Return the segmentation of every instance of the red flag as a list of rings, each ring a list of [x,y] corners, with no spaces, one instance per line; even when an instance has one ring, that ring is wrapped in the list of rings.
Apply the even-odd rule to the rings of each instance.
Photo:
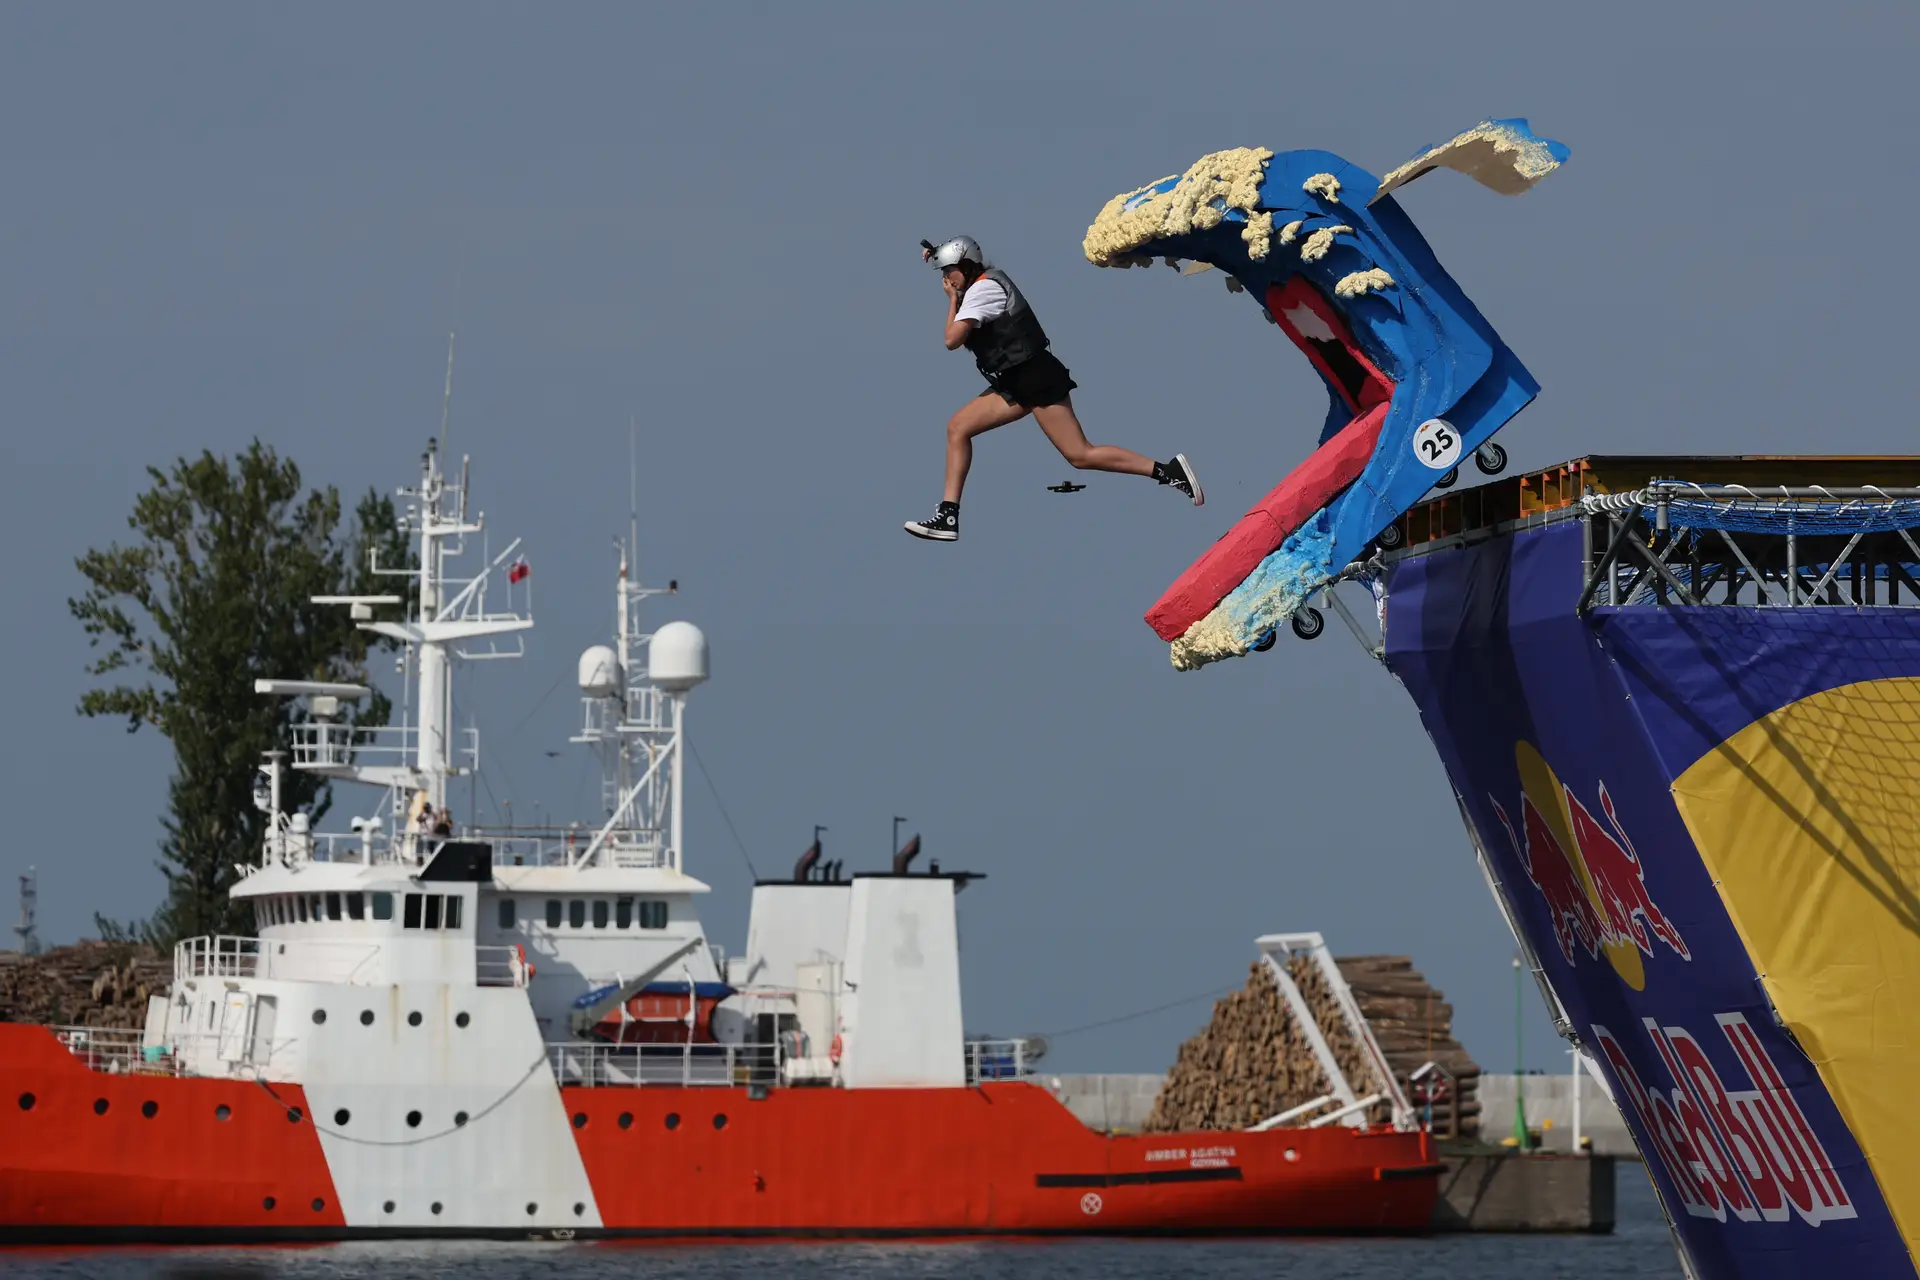
[[[510,584],[516,584],[527,578],[531,573],[530,565],[523,559],[519,559],[511,566],[508,572],[508,580]]]

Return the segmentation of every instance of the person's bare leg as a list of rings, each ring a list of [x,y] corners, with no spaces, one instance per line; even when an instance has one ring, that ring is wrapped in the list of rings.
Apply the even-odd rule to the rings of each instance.
[[[997,393],[988,393],[970,401],[952,416],[947,426],[947,445],[944,501],[958,504],[970,469],[973,437],[1023,418],[1030,412],[1024,407],[1010,404]]]
[[[1059,403],[1033,410],[1033,416],[1051,443],[1074,468],[1147,476],[1154,475],[1154,462],[1145,456],[1119,446],[1090,444],[1075,414],[1069,397]]]

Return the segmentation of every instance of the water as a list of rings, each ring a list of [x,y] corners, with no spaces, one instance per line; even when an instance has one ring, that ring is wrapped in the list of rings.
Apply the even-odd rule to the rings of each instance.
[[[1631,1280],[1680,1275],[1654,1195],[1641,1166],[1623,1161],[1618,1167],[1618,1225],[1610,1236],[1457,1236],[1420,1239],[1234,1241],[1132,1241],[1128,1240],[736,1243],[725,1244],[432,1242],[356,1243],[259,1249],[25,1249],[0,1251],[0,1275],[70,1280],[360,1280],[686,1280],[871,1278],[875,1280],[1137,1280],[1200,1277],[1210,1280],[1411,1280],[1415,1277],[1460,1277],[1464,1280]]]

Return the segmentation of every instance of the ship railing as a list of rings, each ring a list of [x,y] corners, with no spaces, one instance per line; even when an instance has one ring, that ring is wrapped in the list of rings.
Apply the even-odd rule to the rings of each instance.
[[[201,977],[299,980],[359,984],[369,983],[375,976],[374,960],[383,952],[380,944],[358,940],[294,939],[281,944],[277,952],[264,947],[258,938],[217,935],[187,939],[175,945],[174,961],[175,982]]]
[[[478,986],[524,988],[534,973],[534,966],[529,963],[521,945],[476,945],[476,982]]]
[[[549,1045],[549,1054],[556,1081],[562,1085],[596,1087],[774,1085],[779,1080],[780,1052],[778,1045],[662,1044],[623,1045],[579,1042]]]
[[[250,1071],[262,1068],[274,1052],[294,1043],[292,1037],[271,1042],[249,1040],[239,1060],[230,1062],[220,1050],[233,1047],[231,1038],[218,1031],[171,1034],[160,1044],[148,1044],[143,1029],[74,1026],[57,1026],[49,1028],[62,1045],[88,1069],[110,1075],[185,1076],[204,1074],[191,1068],[195,1061],[218,1061],[224,1066]]]
[[[174,949],[174,975],[176,982],[198,977],[267,977],[263,948],[260,939],[228,935],[204,935],[180,941]]]
[[[310,720],[291,726],[292,763],[295,768],[321,770],[378,767],[403,769],[412,767],[419,754],[419,727],[410,725],[390,726],[359,726],[331,721]],[[477,769],[479,755],[478,730],[470,728],[454,732],[460,744],[452,753],[464,770]]]
[[[594,828],[519,828],[473,828],[466,837],[488,843],[492,848],[495,866],[575,867],[597,834]],[[646,869],[668,865],[662,841],[646,832],[619,830],[601,847],[608,864],[623,869]]]
[[[1023,1038],[969,1040],[965,1045],[966,1082],[969,1086],[991,1080],[1019,1079],[1034,1075],[1035,1065],[1045,1051],[1044,1044],[1035,1039]]]

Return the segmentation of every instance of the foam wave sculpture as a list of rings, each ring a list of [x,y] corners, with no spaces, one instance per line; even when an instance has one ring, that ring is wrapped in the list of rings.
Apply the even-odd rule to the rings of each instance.
[[[1194,563],[1146,614],[1147,622],[1171,645],[1173,666],[1187,671],[1270,643],[1273,633],[1437,482],[1449,476],[1538,394],[1539,385],[1448,274],[1390,193],[1434,168],[1454,168],[1499,194],[1523,194],[1568,159],[1567,147],[1535,136],[1524,119],[1490,120],[1425,151],[1379,179],[1328,151],[1242,148],[1205,155],[1185,172],[1113,198],[1088,230],[1083,247],[1089,262],[1104,267],[1150,266],[1157,257],[1189,274],[1218,267],[1231,291],[1248,293],[1309,360],[1327,387],[1330,403],[1318,448]]]

